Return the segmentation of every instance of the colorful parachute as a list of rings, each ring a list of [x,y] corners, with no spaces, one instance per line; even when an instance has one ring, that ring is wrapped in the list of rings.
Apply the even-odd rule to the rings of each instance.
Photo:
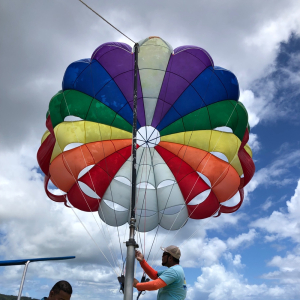
[[[195,46],[180,46],[173,51],[168,43],[157,37],[152,37],[139,42],[138,116],[137,183],[136,216],[139,231],[148,231],[159,225],[167,229],[175,230],[184,225],[188,218],[201,219],[217,214],[235,212],[243,202],[243,188],[251,179],[255,170],[250,147],[246,144],[249,136],[249,129],[247,112],[242,103],[238,102],[239,94],[238,82],[234,74],[227,70],[214,66],[212,58],[205,50]],[[50,101],[46,124],[48,131],[44,134],[38,154],[38,162],[45,175],[45,191],[52,200],[70,204],[83,211],[99,211],[100,218],[109,225],[118,226],[127,223],[130,217],[132,124],[134,57],[131,47],[125,43],[104,43],[97,48],[90,59],[85,59],[74,62],[67,69],[63,78],[62,89]],[[67,195],[53,195],[47,188],[49,179]],[[233,197],[239,191],[241,201],[233,207],[228,207],[225,202]]]

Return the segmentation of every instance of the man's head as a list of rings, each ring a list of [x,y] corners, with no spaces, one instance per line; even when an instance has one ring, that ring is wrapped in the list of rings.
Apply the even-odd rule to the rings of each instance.
[[[59,281],[54,285],[49,294],[48,300],[70,300],[72,292],[72,288],[70,284],[66,281]]]
[[[181,253],[179,248],[173,245],[167,247],[166,248],[162,247],[160,248],[164,251],[162,255],[162,264],[163,266],[170,267],[174,265],[179,264],[179,260],[181,255]]]

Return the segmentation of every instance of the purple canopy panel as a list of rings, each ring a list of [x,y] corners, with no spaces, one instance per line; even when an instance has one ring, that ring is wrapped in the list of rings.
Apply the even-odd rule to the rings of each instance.
[[[139,97],[141,98],[138,98],[137,103],[137,117],[139,122],[141,126],[146,126],[145,117],[145,113],[144,106],[143,97]],[[133,101],[132,101],[128,103],[133,110]]]
[[[133,111],[133,95],[134,75],[134,71],[132,71],[122,74],[115,78],[115,82],[119,87],[127,100],[128,101],[131,108]],[[144,108],[143,97],[139,74],[138,73],[137,84],[137,96],[138,100],[137,113],[137,118],[141,126],[145,126],[146,125]]]
[[[166,110],[167,106],[160,102],[164,101],[172,105],[168,108],[170,108],[176,101],[185,90],[207,67],[212,65],[212,61],[209,55],[202,49],[198,47],[192,46],[181,46],[183,47],[176,48],[174,52],[175,54],[171,56],[166,72],[155,111],[152,122],[152,126],[156,127],[165,115],[169,109]]]
[[[172,105],[169,104],[160,99],[158,99],[156,106],[154,115],[151,126],[156,127],[162,119],[164,115],[168,112]]]
[[[96,59],[106,70],[112,78],[114,78],[120,74],[131,70],[134,70],[134,57],[132,53],[122,48],[119,48],[115,47],[114,50],[109,51],[104,54],[100,57],[96,55],[94,59]]]
[[[92,55],[91,59],[94,59],[99,61],[102,56],[108,52],[114,50],[116,50],[116,48],[122,49],[129,52],[132,52],[132,48],[128,45],[124,43],[114,42],[109,42],[101,45],[96,49]]]
[[[213,60],[207,51],[199,47],[190,45],[184,45],[186,46],[181,46],[175,49],[174,52],[175,55],[178,54],[183,51],[191,54],[200,59],[206,66],[206,67],[213,66],[214,66],[214,64]]]
[[[174,57],[172,64],[168,64],[167,72],[170,72],[176,74],[185,79],[190,83],[204,70],[207,66],[201,59],[185,51],[183,51],[176,54],[171,57]],[[203,52],[200,53],[203,54]]]
[[[106,43],[97,48],[95,52],[93,53],[92,58],[98,61],[106,70],[113,79],[118,86],[132,109],[134,108],[132,103],[133,99],[134,71],[134,56],[129,45],[122,43]],[[138,114],[137,118],[142,127],[145,125],[145,119],[144,106],[139,102]],[[142,98],[142,93],[140,80],[138,75],[138,98]]]

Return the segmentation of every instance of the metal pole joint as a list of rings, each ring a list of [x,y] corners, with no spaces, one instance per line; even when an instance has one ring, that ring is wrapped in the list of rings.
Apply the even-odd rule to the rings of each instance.
[[[139,248],[139,246],[136,242],[135,239],[130,238],[127,242],[126,240],[126,247],[133,246],[135,247],[133,248]]]

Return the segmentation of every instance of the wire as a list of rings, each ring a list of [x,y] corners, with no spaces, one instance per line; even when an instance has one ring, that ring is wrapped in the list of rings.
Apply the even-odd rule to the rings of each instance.
[[[116,272],[111,264],[107,258],[104,253],[99,246],[95,240],[89,232],[79,217],[76,213],[72,206],[70,206],[72,210],[78,219],[82,226],[83,226],[87,233],[93,241],[99,250],[105,258],[109,264],[112,268],[116,275],[117,276],[118,276],[117,272]]]
[[[103,17],[94,10],[84,2],[82,0],[78,0],[83,4],[98,16],[108,24],[124,36],[128,39],[135,44],[137,43],[130,38],[117,28],[109,22]]]
[[[211,189],[213,188],[224,173],[225,172],[227,171],[231,163],[235,158],[233,158],[228,165],[223,171],[212,186]],[[176,232],[173,236],[171,240],[172,241],[174,240],[175,236],[179,233],[182,228],[186,223],[189,218],[187,218],[183,224]],[[180,246],[187,242],[199,229],[200,228],[197,228],[187,240],[180,244]],[[208,222],[209,219],[217,212],[219,208],[212,214],[212,215],[207,218],[206,218],[204,222]],[[209,152],[209,157],[207,161],[202,169],[200,173],[202,173],[208,161],[212,154],[210,153]],[[227,125],[236,107],[237,103],[236,104],[226,124]],[[179,212],[173,223],[171,227],[172,228],[180,212]],[[191,190],[192,191],[196,184],[199,178],[198,177],[194,185]],[[194,210],[190,213],[192,214],[197,208],[200,203],[194,208]],[[213,149],[214,150],[220,138],[221,137],[219,137]],[[190,192],[187,198],[188,199],[190,195],[191,192]],[[223,134],[223,132],[221,132],[220,136]],[[163,243],[166,239],[166,236],[165,239],[164,238]],[[170,228],[168,232],[171,230]]]
[[[91,68],[92,62],[89,63],[91,79],[92,83],[93,91],[93,99],[97,99],[95,97],[96,95],[94,87],[94,79],[92,67]],[[121,243],[120,239],[120,235],[118,226],[117,226],[117,230],[119,242],[120,249],[122,260],[123,261],[124,261]],[[107,173],[109,173],[108,170],[107,161],[105,153],[105,151],[103,143],[102,144],[102,149],[104,157],[105,164]],[[113,198],[113,194],[111,189],[111,185],[109,185],[109,188],[113,204],[113,207],[115,208],[115,202]],[[105,224],[107,224],[105,216],[103,212],[102,207],[100,204],[100,201],[98,201],[101,212],[104,219]],[[102,136],[101,129],[101,125],[100,127],[98,123],[98,128],[99,132],[100,140],[103,141]],[[94,192],[96,192],[96,190],[94,184],[94,183],[90,174],[88,171],[90,179],[92,183]],[[106,225],[106,227],[111,243],[112,243],[111,235],[109,234],[108,225]],[[116,225],[117,225],[117,222],[116,212],[115,209],[114,210],[114,213]],[[119,265],[120,269],[122,268]],[[83,156],[83,151],[82,154]]]
[[[63,156],[66,162],[68,168],[73,177],[74,180],[77,184],[78,185],[82,195],[88,207],[90,212],[92,212],[92,211],[88,203],[84,194],[79,185],[66,159],[63,154]],[[118,261],[115,257],[114,259],[111,248],[109,243],[107,243],[110,253],[115,265],[116,266],[115,258],[118,264]],[[67,101],[63,90],[63,95],[66,107],[67,107],[68,112],[69,116],[71,115]],[[74,121],[70,122],[72,123],[73,130],[75,134],[77,141],[78,142],[79,142],[79,138],[78,137],[75,129],[74,128]],[[90,171],[88,171],[89,176],[92,183],[94,192],[96,193],[96,191],[94,183],[90,174]],[[85,163],[86,167],[88,166],[83,152],[82,149],[82,147],[80,147],[81,153]],[[101,230],[99,224],[96,219],[94,215],[92,214],[95,221],[101,233]],[[101,223],[100,223],[102,227],[104,237],[107,238],[103,228],[103,224]],[[57,143],[58,145],[62,153],[64,153],[63,152],[58,142]],[[109,237],[112,244],[111,236],[110,234]],[[100,207],[100,202],[98,198],[98,203]],[[121,267],[119,264],[119,268],[121,272]],[[101,137],[101,132],[100,135]]]
[[[168,198],[163,211],[160,219],[159,222],[160,224],[161,219],[162,219],[168,203],[174,186],[175,186],[176,182],[175,180],[174,182],[169,193]],[[147,259],[149,258],[151,251],[153,247],[154,241],[156,237],[157,234],[158,236],[159,226],[156,231],[154,239]],[[208,89],[208,87],[211,81],[213,75],[211,75],[208,83],[207,86],[204,97],[205,99]],[[180,210],[172,224],[171,227],[168,232],[171,231],[172,228],[179,215],[181,210]],[[178,174],[180,170],[183,163],[183,160],[181,160],[177,173]],[[189,144],[194,131],[193,129],[191,136],[190,134],[189,140],[187,144],[188,147]],[[156,256],[157,256],[159,249],[158,250],[155,255],[151,256],[153,257],[152,262],[154,261]],[[187,147],[186,148],[183,157],[183,159],[185,155],[187,150]],[[196,119],[195,117],[194,126],[193,126],[195,129],[195,125]],[[191,193],[195,185],[194,185],[190,193]],[[185,225],[186,221],[185,221],[182,226]],[[161,117],[162,115],[163,110],[162,108]],[[203,98],[203,103],[205,104],[204,100]],[[200,98],[202,97],[199,94]],[[169,81],[168,79],[168,83],[169,85]],[[163,101],[163,105],[164,107],[164,103]],[[162,241],[164,242],[164,241],[166,238]]]
[[[234,157],[232,160],[215,182],[213,186],[210,188],[213,188],[224,173],[226,171],[227,171],[231,163],[234,159]],[[233,113],[235,110],[238,102],[237,101],[225,125],[226,127],[231,118]],[[172,239],[172,241],[186,223],[188,221],[189,217],[183,223],[183,224],[177,231],[174,235]],[[177,213],[177,215],[170,228],[167,232],[170,232],[181,211],[184,207]],[[200,173],[202,173],[208,162],[212,154],[210,152],[207,160]],[[215,149],[223,133],[224,132],[221,132],[217,141],[216,142],[214,147],[212,151]],[[198,177],[190,192],[186,199],[188,199],[197,182],[199,179]],[[191,134],[188,142],[186,146],[187,146],[188,146],[192,136],[194,129]],[[158,252],[158,250],[155,256],[153,256],[152,262],[154,262]],[[209,219],[217,212],[219,208],[208,218],[206,219]],[[158,232],[159,227],[158,226],[154,239],[155,239]],[[205,104],[204,100],[206,96],[207,90],[203,98],[203,100],[204,104]],[[208,89],[212,76],[211,77],[206,89]],[[195,207],[195,208],[192,213],[195,211],[200,203]],[[187,149],[187,147],[186,148],[183,157],[185,156]],[[166,240],[167,236],[167,234],[165,238],[164,238],[162,243]],[[180,164],[178,172],[180,170],[181,166],[181,164]],[[168,201],[171,193],[171,192],[170,193],[168,199]],[[154,242],[154,241],[153,242],[151,248],[151,250]],[[150,254],[151,253],[149,253],[148,258]]]

